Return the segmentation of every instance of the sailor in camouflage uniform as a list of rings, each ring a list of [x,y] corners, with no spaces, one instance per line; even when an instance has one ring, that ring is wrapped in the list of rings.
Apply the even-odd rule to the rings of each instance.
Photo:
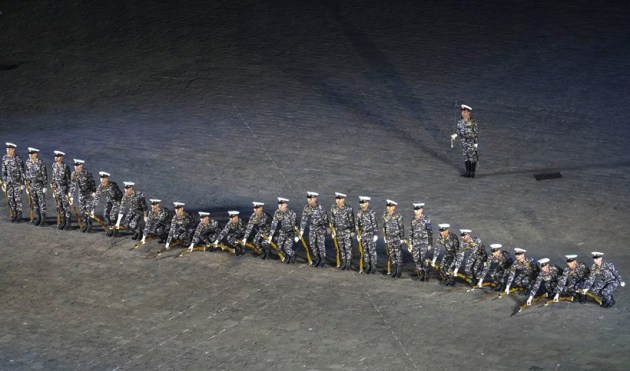
[[[528,290],[535,279],[538,273],[537,265],[533,258],[525,256],[526,249],[516,248],[514,250],[516,259],[508,271],[506,282],[505,294],[509,294],[510,288],[513,286],[523,289],[520,294],[524,296],[529,294]]]
[[[346,194],[335,192],[336,197],[335,201],[337,203],[331,207],[331,223],[333,228],[331,232],[335,234],[332,238],[336,238],[339,248],[341,256],[341,264],[340,268],[343,270],[347,269],[351,269],[352,259],[352,237],[354,237],[355,225],[353,208],[345,204]]]
[[[165,249],[167,250],[170,248],[171,242],[179,241],[183,247],[190,243],[195,227],[194,220],[192,216],[186,212],[184,210],[185,203],[179,202],[174,202],[175,214],[172,219],[168,236],[166,240]]]
[[[459,249],[455,260],[454,269],[454,277],[456,277],[458,271],[465,259],[464,274],[472,280],[473,282],[477,280],[477,276],[480,275],[483,268],[483,265],[487,259],[487,252],[480,238],[473,237],[470,229],[461,229],[460,232],[461,236],[460,249]],[[465,256],[467,252],[469,257],[465,258]]]
[[[459,244],[459,240],[455,234],[450,231],[450,224],[443,223],[438,225],[439,227],[438,245],[434,251],[433,262],[434,265],[439,254],[438,246],[442,246],[443,250],[443,256],[440,265],[440,273],[443,279],[440,284],[447,286],[454,283],[454,279],[451,275],[456,263],[455,259],[460,248]]]
[[[225,238],[228,243],[235,251],[235,255],[244,255],[244,245],[241,244],[244,234],[245,226],[242,220],[239,215],[240,215],[239,211],[228,211],[229,219],[228,223],[224,227],[217,237],[214,242],[215,247]]]
[[[264,204],[263,202],[253,202],[253,212],[250,217],[242,240],[241,242],[243,246],[247,243],[247,240],[252,231],[255,229],[255,233],[252,242],[257,249],[262,252],[261,257],[264,261],[270,254],[270,250],[271,248],[266,238],[269,234],[269,232],[272,221],[272,216],[263,210]]]
[[[512,264],[513,260],[508,252],[503,250],[501,244],[491,244],[490,247],[492,252],[489,259],[484,264],[482,272],[478,276],[479,280],[477,284],[478,287],[482,287],[484,281],[487,277],[489,281],[493,282],[496,290],[501,291],[506,279],[507,271]]]
[[[403,260],[402,256],[401,245],[404,239],[404,227],[402,215],[396,211],[397,202],[387,199],[386,210],[383,215],[383,233],[386,246],[389,253],[389,257],[393,266],[393,270],[391,273],[391,278],[401,277],[402,273],[402,264]]]
[[[328,216],[323,206],[319,204],[317,198],[319,194],[315,192],[307,192],[307,204],[304,208],[302,213],[300,225],[300,237],[304,236],[304,232],[307,225],[309,226],[309,244],[313,254],[316,259],[312,266],[316,267],[325,265],[326,255],[325,238],[326,232],[329,222]]]
[[[25,173],[28,184],[27,191],[30,192],[30,196],[33,204],[35,217],[33,223],[36,227],[37,225],[46,226],[46,194],[49,180],[46,167],[43,161],[38,157],[39,153],[39,149],[28,147],[29,158],[26,160],[25,167]]]
[[[189,252],[192,252],[195,246],[200,245],[200,244],[204,246],[204,251],[216,238],[219,233],[219,223],[215,220],[210,218],[210,213],[199,211],[200,221],[197,226],[193,235],[191,243],[188,249]]]
[[[143,194],[135,190],[135,182],[124,181],[125,193],[122,199],[118,217],[120,221],[123,215],[125,215],[121,225],[128,227],[133,233],[132,240],[141,240],[143,236],[143,231],[141,227],[141,223],[148,220],[148,207],[145,198]]]
[[[80,217],[83,222],[83,226],[81,232],[92,231],[92,218],[89,217],[92,213],[93,200],[95,196],[96,188],[95,181],[91,172],[84,168],[84,160],[74,159],[74,170],[71,175],[71,183],[68,196],[71,205],[73,202],[73,195],[76,189],[78,194],[79,212]]]
[[[546,297],[551,297],[557,289],[558,281],[562,274],[562,270],[555,265],[551,265],[549,258],[544,258],[539,260],[538,259],[539,269],[539,273],[536,279],[533,283],[530,289],[530,295],[526,302],[528,306],[531,305],[532,301],[535,297],[544,293]]]
[[[476,121],[471,116],[472,107],[462,104],[461,107],[461,118],[457,124],[457,133],[451,134],[451,139],[453,140],[459,137],[463,156],[465,160],[466,172],[465,177],[470,177],[474,178],[478,159],[478,127]]]
[[[24,164],[23,160],[15,153],[16,145],[7,141],[6,146],[6,155],[3,156],[2,165],[2,190],[6,193],[11,215],[11,222],[17,223],[22,221],[22,214],[23,210],[22,201],[22,191],[24,188],[25,177]]]
[[[296,259],[293,247],[295,235],[296,219],[297,217],[295,212],[288,208],[289,199],[283,198],[278,198],[278,210],[275,211],[269,233],[268,240],[271,241],[276,231],[279,230],[277,244],[278,249],[285,254],[285,263],[289,264],[294,263]]]
[[[585,263],[576,261],[577,255],[574,254],[570,255],[565,255],[567,266],[563,271],[563,276],[559,279],[554,298],[554,302],[558,302],[561,294],[563,294],[574,297],[577,302],[584,303],[586,302],[586,297],[581,292],[590,273],[588,266]]]
[[[116,182],[110,181],[110,174],[101,170],[99,173],[100,179],[100,183],[97,187],[92,207],[92,213],[93,213],[103,195],[106,197],[104,198],[105,204],[103,214],[103,221],[107,227],[106,236],[112,236],[117,229],[113,228],[116,223],[119,210],[123,196],[123,193]],[[93,214],[92,214],[92,218],[94,219]]]
[[[363,247],[363,254],[364,266],[366,270],[366,274],[376,273],[377,259],[376,242],[378,239],[377,233],[378,229],[378,223],[376,215],[373,209],[370,208],[369,203],[372,198],[365,196],[360,196],[359,207],[356,220],[357,226],[357,238]]]
[[[58,225],[58,229],[63,230],[71,229],[71,205],[69,199],[70,191],[69,189],[71,181],[71,171],[69,166],[64,163],[64,159],[65,153],[57,150],[54,151],[55,158],[55,162],[52,166],[52,187],[53,197],[56,197],[58,210],[60,217],[60,224]]]
[[[423,214],[425,203],[414,203],[414,217],[412,218],[409,239],[409,248],[411,251],[416,268],[418,279],[422,281],[428,281],[430,276],[428,252],[429,253],[432,248],[433,244],[433,232],[432,223],[429,217]]]
[[[173,212],[169,208],[160,206],[161,200],[159,199],[150,199],[151,207],[145,227],[142,239],[142,244],[146,243],[146,236],[155,235],[159,238],[158,243],[164,243],[168,236],[173,216]]]
[[[624,287],[625,283],[613,264],[607,261],[603,261],[603,257],[604,253],[598,252],[592,252],[592,255],[594,263],[591,268],[589,276],[585,282],[582,292],[585,295],[589,290],[602,298],[601,306],[605,308],[609,308],[615,305],[615,301],[612,295],[613,291],[619,286]]]

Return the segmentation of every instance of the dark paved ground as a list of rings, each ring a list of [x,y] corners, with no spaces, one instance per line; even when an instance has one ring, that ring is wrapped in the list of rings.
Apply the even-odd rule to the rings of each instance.
[[[630,212],[628,130],[630,72],[628,4],[575,2],[554,5],[504,2],[367,5],[361,2],[264,3],[258,2],[168,2],[12,1],[0,4],[0,140],[16,142],[23,157],[27,146],[39,147],[49,165],[55,148],[86,161],[88,169],[109,171],[115,181],[134,180],[147,197],[186,202],[192,211],[210,210],[224,223],[226,209],[248,211],[253,199],[273,205],[277,195],[292,198],[291,207],[300,211],[307,189],[322,193],[321,202],[329,209],[336,191],[347,193],[354,207],[359,194],[372,196],[377,213],[382,213],[386,197],[398,201],[408,224],[412,201],[424,201],[435,223],[448,222],[455,228],[470,228],[486,242],[526,248],[535,258],[548,257],[561,266],[563,254],[578,253],[587,263],[590,250],[602,250],[626,278],[630,265],[626,240]],[[5,223],[0,224],[1,311],[0,368],[11,369],[511,369],[626,369],[629,364],[628,298],[624,289],[617,291],[617,307],[607,310],[564,302],[510,316],[518,298],[492,299],[491,295],[412,281],[410,255],[403,280],[307,267],[213,253],[147,258],[158,247],[154,242],[135,252],[129,236],[111,241],[98,232],[90,235]],[[469,103],[480,126],[480,168],[474,180],[459,177],[463,164],[458,149],[450,149],[449,140],[461,102]],[[532,174],[559,170],[564,178],[537,182]]]

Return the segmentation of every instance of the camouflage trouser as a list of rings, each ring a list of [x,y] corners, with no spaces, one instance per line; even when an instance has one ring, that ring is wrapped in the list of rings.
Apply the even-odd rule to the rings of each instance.
[[[154,235],[159,236],[157,237],[163,238],[163,236],[168,235],[170,228],[170,224],[165,225],[156,220],[150,220],[145,224],[144,234],[145,236]],[[116,215],[113,212],[112,215]]]
[[[446,252],[441,261],[440,266],[440,270],[443,274],[447,275],[455,268],[455,264],[456,258],[455,254],[451,252]]]
[[[110,226],[115,225],[117,221],[117,217],[120,205],[120,202],[116,202],[108,201],[105,206],[103,214],[103,222]]]
[[[483,278],[487,281],[494,282],[496,286],[501,287],[502,287],[505,282],[507,271],[504,269],[494,269],[496,270],[491,270],[487,274],[488,279],[487,280],[483,277],[477,277],[477,279],[479,279]]]
[[[22,198],[22,191],[19,185],[7,184],[6,189],[8,201],[10,208],[15,212],[19,213],[23,211]]]
[[[412,252],[413,258],[415,264],[417,269],[424,270],[428,269],[429,266],[427,260],[428,260],[429,246],[428,241],[424,242],[416,242],[413,246]]]
[[[192,234],[194,234],[190,231],[182,230],[177,230],[172,233],[171,239],[172,240],[166,241],[170,243],[176,241],[180,241],[181,245],[184,246],[188,246],[190,243],[192,238]]]
[[[529,294],[535,296],[545,294],[549,297],[553,296],[557,286],[557,282],[547,281],[543,280],[540,285],[536,293],[532,292]]]
[[[93,211],[92,207],[93,203],[93,199],[94,199],[91,194],[83,194],[79,193],[78,201],[79,207],[79,212],[82,219],[83,220],[87,220],[87,215],[88,215]]]
[[[137,233],[141,231],[141,227],[140,225],[143,219],[143,214],[131,214],[126,217],[124,222],[123,225],[127,226],[129,229],[135,233]]]
[[[293,248],[295,233],[293,232],[286,232],[280,231],[278,237],[277,241],[277,245],[278,249],[286,255],[290,257],[295,255]]]
[[[528,275],[521,274],[517,275],[516,275],[511,284],[511,287],[514,287],[523,288],[527,290],[531,285],[532,281],[532,277]]]
[[[325,238],[325,234],[326,230],[324,229],[311,228],[309,231],[309,244],[313,254],[314,258],[320,258],[325,259],[326,257]]]
[[[598,280],[589,290],[595,294],[600,296],[607,301],[611,301],[613,292],[619,285],[619,281],[606,282],[602,280]]]
[[[478,279],[483,269],[484,264],[487,258],[485,255],[472,253],[468,257],[466,261],[464,270],[470,278]]]
[[[67,195],[69,189],[57,186],[56,187],[57,205],[59,209],[60,216],[65,216],[70,219],[72,211]]]
[[[386,247],[388,248],[389,252],[390,259],[392,264],[402,266],[402,258],[401,243],[400,239],[396,238],[396,239],[385,239]]]
[[[370,267],[374,270],[376,269],[377,259],[376,244],[373,240],[374,233],[363,233],[361,236],[361,241],[363,249],[363,254],[364,268],[370,268]]]
[[[565,293],[569,295],[573,295],[580,290],[584,289],[584,285],[585,281],[583,280],[579,280],[575,278],[569,278],[566,283],[562,291],[556,290],[557,291],[555,292],[560,294]]]
[[[46,200],[45,193],[43,193],[44,186],[40,185],[30,184],[30,196],[32,200],[35,215],[40,214],[45,214],[47,210],[46,207]]]
[[[346,261],[352,261],[352,249],[351,232],[344,232],[346,231],[341,232],[337,231],[336,237],[340,252],[342,264]]]
[[[270,251],[271,247],[268,242],[264,239],[262,235],[263,234],[262,232],[258,232],[254,237],[252,241],[252,242],[257,249],[263,251],[268,254]],[[268,234],[268,230],[265,234],[266,235]]]
[[[476,157],[477,150],[474,146],[474,142],[472,141],[468,142],[464,140],[463,140],[459,143],[461,143],[462,154],[466,162],[467,161],[473,161],[473,162],[477,161],[477,155]]]

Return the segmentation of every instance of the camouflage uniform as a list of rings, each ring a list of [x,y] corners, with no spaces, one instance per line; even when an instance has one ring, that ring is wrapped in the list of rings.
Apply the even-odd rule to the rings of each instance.
[[[92,206],[92,210],[95,210],[103,193],[105,196],[105,205],[103,213],[103,220],[110,228],[116,223],[121,203],[123,197],[123,193],[116,182],[108,181],[108,185],[104,186],[100,183],[97,187]]]
[[[325,261],[326,257],[325,236],[327,227],[329,223],[328,216],[324,208],[321,204],[318,203],[313,207],[307,204],[304,208],[302,214],[300,226],[300,231],[304,231],[308,223],[309,225],[309,244],[313,254],[316,259],[315,266],[320,265],[322,261]]]
[[[288,263],[295,260],[293,246],[295,234],[296,219],[297,217],[295,212],[287,208],[285,212],[278,210],[275,211],[270,229],[269,237],[273,237],[277,229],[279,228],[277,243],[277,248],[286,255],[285,261]]]
[[[59,164],[55,162],[52,166],[52,177],[53,195],[57,200],[57,205],[61,219],[61,224],[57,227],[60,229],[69,229],[71,222],[71,206],[67,195],[70,193],[69,188],[71,180],[71,171],[69,166],[65,163]]]
[[[124,218],[122,221],[122,225],[128,227],[135,235],[131,238],[140,240],[142,237],[142,232],[141,223],[146,215],[148,207],[145,198],[142,193],[139,192],[134,189],[133,194],[129,196],[125,193],[122,199],[120,207],[119,215],[124,214]]]
[[[48,176],[46,167],[43,161],[38,158],[34,161],[29,158],[26,161],[25,175],[29,185],[30,196],[32,200],[35,217],[34,224],[39,225],[40,223],[45,224],[46,212],[46,199],[44,190],[48,185]]]
[[[13,217],[12,222],[17,222],[21,221],[23,208],[22,201],[22,190],[24,186],[25,176],[23,160],[15,153],[12,157],[7,154],[3,156],[2,165],[2,179],[3,183],[6,187],[6,191],[9,205],[11,209]]]
[[[450,272],[455,268],[455,259],[458,252],[460,248],[459,244],[459,240],[457,236],[453,233],[449,231],[447,237],[442,237],[440,233],[438,240],[438,246],[442,246],[444,251],[442,259],[440,263],[440,270],[445,278],[450,276]],[[434,259],[440,254],[437,247],[434,252]]]
[[[165,207],[160,206],[160,209],[157,213],[152,210],[149,211],[147,222],[145,223],[144,236],[157,235],[159,239],[159,243],[163,243],[166,239],[168,235],[173,217],[173,212],[169,209]]]
[[[243,248],[241,244],[241,240],[243,239],[245,228],[243,221],[240,217],[237,217],[237,220],[234,224],[231,220],[227,223],[219,234],[216,240],[221,241],[225,238],[230,246],[234,248],[236,255],[243,255]]]
[[[584,289],[588,289],[596,295],[602,296],[602,306],[609,307],[615,304],[612,294],[614,290],[618,287],[623,280],[613,264],[614,263],[602,261],[601,267],[594,263],[591,268],[590,273],[584,284]]]
[[[383,217],[384,241],[389,252],[390,259],[394,267],[394,271],[392,276],[396,275],[400,276],[402,273],[402,261],[403,263],[401,247],[404,237],[404,231],[403,218],[401,214],[395,210],[390,216],[387,212],[384,212]]]
[[[269,235],[270,226],[271,226],[272,219],[271,215],[263,211],[260,217],[254,213],[250,216],[243,238],[246,240],[254,229],[256,226],[256,232],[254,236],[252,241],[256,248],[264,251],[263,255],[263,259],[267,257],[270,253],[270,247],[269,243],[264,238]]]
[[[543,292],[549,297],[553,296],[556,291],[558,285],[558,281],[562,274],[562,270],[558,267],[554,265],[549,265],[549,272],[546,273],[541,269],[536,279],[532,285],[530,289],[530,296],[537,296],[540,289],[542,288]]]
[[[185,211],[181,217],[176,214],[172,217],[169,233],[166,242],[168,244],[175,240],[180,241],[182,245],[189,245],[195,228],[194,221],[193,217]]]
[[[201,244],[207,247],[210,244],[216,240],[220,230],[219,223],[215,220],[210,218],[207,224],[202,222],[198,223],[192,238],[191,244],[196,245]]]
[[[354,233],[355,227],[354,213],[352,207],[345,205],[342,208],[337,205],[333,205],[331,209],[331,223],[335,230],[337,242],[339,247],[342,262],[342,266],[347,269],[350,269],[352,261],[352,241],[351,239]]]
[[[583,289],[586,281],[588,279],[590,271],[588,267],[585,263],[581,262],[577,262],[576,268],[574,269],[567,267],[564,269],[562,277],[558,280],[558,284],[555,293],[560,294],[565,293],[574,296],[580,292],[578,291]]]
[[[370,207],[365,211],[359,209],[356,220],[359,233],[361,234],[361,241],[363,248],[363,255],[364,265],[366,268],[368,273],[376,273],[377,258],[376,243],[373,239],[378,229],[378,224],[375,212]]]
[[[83,167],[82,171],[79,174],[76,170],[71,173],[70,195],[74,194],[76,189],[78,192],[79,214],[83,223],[82,233],[91,229],[92,225],[92,219],[88,217],[92,212],[93,200],[96,190],[95,181],[90,171]]]
[[[485,247],[482,243],[481,239],[471,236],[470,242],[460,242],[460,248],[457,253],[453,269],[460,267],[464,260],[466,252],[470,252],[465,262],[464,271],[467,276],[473,280],[476,280],[481,273],[484,264],[487,259],[487,253]]]
[[[510,255],[507,251],[501,251],[500,255],[496,258],[492,253],[489,257],[484,263],[482,272],[476,277],[479,279],[484,279],[488,276],[488,280],[495,283],[497,289],[501,290],[505,282],[506,277],[508,270],[512,264],[513,261]]]
[[[423,214],[420,218],[412,217],[409,242],[412,247],[413,258],[418,274],[422,280],[428,279],[429,273],[428,254],[433,245],[433,234],[432,223],[429,217]]]
[[[521,262],[515,260],[507,272],[506,286],[515,286],[527,290],[535,279],[538,273],[537,264],[532,257],[525,256],[525,259]],[[526,290],[523,294],[527,294]]]

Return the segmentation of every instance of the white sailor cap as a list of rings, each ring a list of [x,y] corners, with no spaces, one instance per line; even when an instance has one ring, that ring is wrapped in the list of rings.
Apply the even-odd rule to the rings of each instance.
[[[65,153],[61,151],[55,150],[54,153],[55,156],[65,156]]]
[[[80,159],[73,159],[75,167],[76,166],[84,164],[85,161]]]
[[[592,252],[591,254],[593,259],[595,259],[603,257],[604,253],[600,252]]]
[[[469,105],[462,104],[461,107],[462,110],[465,110],[472,111],[472,107],[468,106]]]
[[[258,202],[254,201],[256,202],[252,202],[253,206],[256,208],[263,206],[264,206],[264,203],[262,202]]]
[[[289,202],[289,199],[285,198],[278,197],[277,200],[278,198],[278,204],[281,204]]]
[[[496,244],[491,244],[490,247],[492,250],[497,250],[502,248],[502,244],[494,243]]]
[[[150,203],[153,204],[158,204],[162,201],[159,199],[150,199]]]
[[[462,236],[468,234],[469,234],[473,231],[469,229],[460,229],[460,233]]]
[[[319,196],[319,194],[315,192],[312,192],[308,191],[307,194],[307,198],[317,198],[315,197]]]
[[[549,258],[541,258],[543,259],[539,259],[538,262],[541,266],[545,266],[545,265],[549,264],[550,260]]]
[[[99,174],[101,178],[110,177],[110,173],[104,171],[100,171]]]
[[[15,144],[10,142],[6,142],[5,144],[7,148],[15,148],[18,146]]]
[[[446,230],[450,228],[450,224],[444,223],[442,224],[438,224],[439,230],[442,231]]]
[[[388,199],[386,201],[386,205],[389,206],[397,206],[398,204],[398,203],[392,200]]]
[[[240,213],[239,211],[231,210],[229,212],[228,210],[229,217],[234,217],[239,215]]]
[[[414,210],[418,210],[419,209],[424,208],[425,204],[426,203],[413,203]]]
[[[347,197],[347,195],[339,192],[335,192],[336,199],[342,199]]]
[[[574,254],[570,255],[565,255],[566,260],[567,262],[571,262],[575,260],[578,256],[577,254]]]
[[[526,252],[526,250],[521,248],[514,248],[514,253],[518,255],[518,254],[522,254]]]
[[[124,181],[123,183],[125,187],[126,188],[130,188],[135,186],[135,183],[130,181]]]
[[[371,197],[363,196],[359,196],[360,203],[369,202],[371,199]]]
[[[185,203],[179,202],[174,202],[173,204],[175,209],[179,208],[183,208],[181,207],[185,206]]]
[[[40,152],[40,150],[36,148],[30,147],[28,147],[28,152],[29,154],[36,153]]]
[[[198,213],[199,213],[200,218],[208,217],[211,214],[208,212],[199,211]]]

